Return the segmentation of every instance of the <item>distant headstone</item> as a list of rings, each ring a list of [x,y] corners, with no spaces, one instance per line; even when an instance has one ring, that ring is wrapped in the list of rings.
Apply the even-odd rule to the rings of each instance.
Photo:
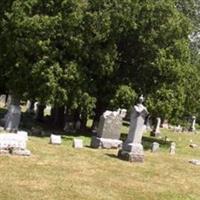
[[[133,107],[132,113],[131,114],[131,118],[130,127],[127,139],[126,140],[123,144],[122,148],[118,153],[118,157],[121,159],[126,160],[132,162],[143,162],[144,160],[144,156],[143,147],[141,143],[144,127],[145,120],[148,114],[148,112],[145,106],[142,104],[144,100],[143,96],[142,95],[139,99],[139,103]]]
[[[12,105],[12,103],[9,107],[8,111],[5,116],[4,119],[5,123],[5,127],[4,127],[7,131],[12,132],[17,132],[19,125],[21,117],[21,110],[20,106],[16,105]]]
[[[174,155],[176,152],[176,143],[174,142],[172,142],[170,148],[170,153],[169,151],[170,155]]]
[[[119,140],[121,132],[122,120],[123,115],[124,117],[124,113],[120,114],[120,110],[116,111],[105,111],[101,117],[100,116],[100,121],[98,127],[96,136],[93,136],[91,140],[91,147],[96,148],[116,148],[120,147],[121,144],[122,146],[122,142],[123,141]]]
[[[153,152],[157,152],[159,149],[159,143],[155,142],[152,143],[152,147],[151,151]]]
[[[74,138],[73,141],[73,147],[76,148],[83,148],[83,140],[82,139],[78,139]]]
[[[191,125],[189,129],[189,131],[194,132],[196,131],[195,125],[196,123],[196,117],[194,116],[192,116],[191,121]]]
[[[51,134],[50,139],[50,143],[53,144],[60,145],[61,143],[61,137],[62,136],[58,135]]]
[[[158,116],[158,118],[156,118],[156,124],[153,131],[151,132],[151,136],[155,136],[156,137],[160,135],[160,130],[161,120]]]
[[[25,137],[22,136],[17,134],[11,133],[7,134],[0,134],[0,154],[11,154],[18,155],[29,156],[31,154],[29,150],[27,150],[27,146]]]

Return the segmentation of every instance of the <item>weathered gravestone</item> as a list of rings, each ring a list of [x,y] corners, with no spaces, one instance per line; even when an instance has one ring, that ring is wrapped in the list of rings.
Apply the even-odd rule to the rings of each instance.
[[[60,145],[61,143],[61,137],[62,136],[58,135],[51,134],[50,139],[50,143],[53,144]]]
[[[27,146],[26,139],[25,137],[17,134],[11,133],[7,133],[9,134],[0,134],[0,154],[11,154],[15,155],[30,156],[30,154],[31,154],[29,150],[27,150]]]
[[[122,120],[122,119],[125,115],[125,113],[124,108],[122,113],[120,109],[117,111],[113,111],[115,112],[109,111],[104,112],[102,116],[101,115],[100,120],[97,131],[97,135],[92,137],[91,142],[91,147],[96,148],[117,148],[121,146],[123,141],[119,140],[121,132]]]
[[[142,95],[139,99],[139,103],[133,107],[133,109],[131,115],[130,129],[129,130],[128,136],[125,142],[124,142],[121,150],[119,150],[118,155],[119,158],[125,160],[132,162],[143,162],[144,160],[144,156],[143,147],[141,143],[143,133],[144,129],[144,123],[146,118],[148,114],[148,112],[145,106],[142,104],[144,100],[143,96]]]
[[[156,123],[154,128],[150,135],[153,136],[157,137],[158,136],[160,135],[160,130],[161,120],[158,116],[158,118],[156,118]]]

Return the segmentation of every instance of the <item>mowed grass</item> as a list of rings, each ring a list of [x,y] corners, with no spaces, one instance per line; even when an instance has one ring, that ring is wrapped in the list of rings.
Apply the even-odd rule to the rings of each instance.
[[[200,148],[191,149],[189,146],[191,139],[195,143],[200,145],[200,134],[179,134],[168,131],[162,130],[162,138],[166,136],[177,143],[176,155],[169,155],[169,149],[168,145],[162,144],[159,152],[155,153],[151,153],[150,149],[145,150],[145,163],[131,163],[117,159],[117,154],[118,150],[92,149],[88,146],[90,143],[90,137],[81,136],[86,146],[82,149],[74,149],[72,146],[72,140],[73,136],[63,136],[63,144],[59,146],[50,145],[48,137],[30,137],[28,143],[28,148],[32,153],[32,157],[0,156],[0,200],[96,200],[200,200],[200,166],[196,166],[187,162],[191,159],[200,159]],[[146,136],[150,135],[147,132]]]

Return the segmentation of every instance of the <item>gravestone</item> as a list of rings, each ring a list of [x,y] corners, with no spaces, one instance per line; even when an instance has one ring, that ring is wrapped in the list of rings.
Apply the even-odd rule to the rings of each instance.
[[[51,134],[50,139],[50,143],[53,144],[60,145],[61,143],[61,137],[62,136],[58,135]]]
[[[151,151],[153,152],[157,152],[159,149],[159,143],[155,142],[152,143],[152,147]]]
[[[189,130],[189,131],[194,132],[196,131],[195,125],[196,123],[196,117],[194,116],[192,116],[191,120],[191,124]]]
[[[158,118],[156,118],[156,124],[153,131],[152,131],[150,135],[153,136],[157,137],[158,136],[160,135],[160,130],[161,120],[158,116]]]
[[[11,133],[7,133],[9,134],[0,134],[0,154],[12,154],[17,155],[30,156],[31,153],[30,152],[27,148],[27,145],[25,137],[17,134]]]
[[[176,143],[174,142],[172,142],[170,148],[170,152],[169,150],[170,155],[174,155],[176,152]]]
[[[121,150],[119,150],[118,155],[119,158],[125,160],[132,162],[143,162],[144,160],[144,156],[143,147],[141,143],[143,133],[144,129],[144,125],[146,117],[148,116],[148,112],[145,106],[142,104],[144,100],[143,96],[142,95],[139,99],[139,103],[133,107],[131,114],[131,118],[130,127],[129,131],[128,136],[125,142],[124,142]]]
[[[10,132],[17,132],[19,125],[21,117],[21,110],[20,106],[12,104],[9,107],[8,111],[5,116],[4,118],[5,124],[4,128],[6,128],[4,129]]]
[[[121,146],[123,141],[119,140],[121,132],[122,120],[122,119],[126,114],[125,115],[125,110],[124,108],[121,112],[121,109],[118,109],[118,111],[105,111],[101,117],[100,116],[100,120],[97,131],[97,135],[96,136],[92,136],[91,143],[91,147],[96,148],[117,148]]]
[[[76,148],[83,148],[83,140],[82,139],[78,139],[74,138],[73,141],[73,147]]]

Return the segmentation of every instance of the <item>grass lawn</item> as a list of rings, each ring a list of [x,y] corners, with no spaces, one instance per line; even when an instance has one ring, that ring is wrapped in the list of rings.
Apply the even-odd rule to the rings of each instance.
[[[200,159],[200,148],[191,149],[189,146],[191,139],[195,143],[200,145],[200,135],[196,134],[182,134],[173,133],[162,129],[162,138],[166,136],[177,143],[176,155],[169,156],[169,146],[165,144],[161,145],[160,151],[156,153],[151,153],[149,147],[151,143],[149,142],[150,138],[147,133],[144,141],[145,151],[145,163],[131,163],[120,160],[116,157],[117,150],[92,149],[86,146],[90,144],[90,137],[78,136],[84,139],[85,149],[72,149],[72,141],[73,135],[63,136],[63,144],[59,146],[54,146],[48,143],[49,137],[30,137],[28,143],[28,148],[32,153],[32,157],[0,156],[0,200],[95,200],[200,200],[200,166],[196,166],[187,162],[191,159]],[[127,127],[122,129],[127,132]],[[161,138],[160,142],[163,142]]]

